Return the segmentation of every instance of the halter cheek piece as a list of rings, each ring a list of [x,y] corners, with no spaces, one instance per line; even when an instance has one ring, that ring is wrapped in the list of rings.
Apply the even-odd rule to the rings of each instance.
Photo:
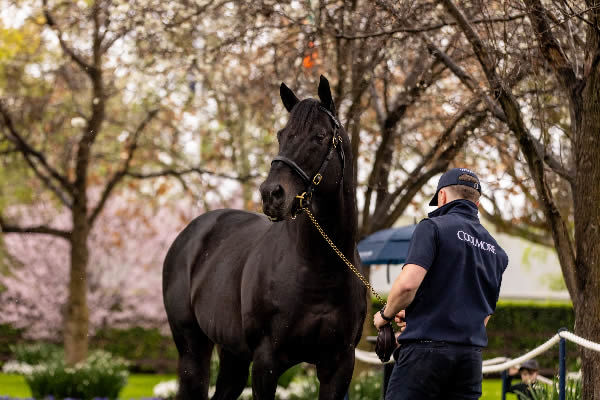
[[[342,178],[344,174],[345,164],[345,157],[343,148],[341,135],[338,135],[338,131],[341,126],[336,117],[328,110],[324,106],[319,106],[319,109],[327,114],[334,124],[333,136],[329,150],[321,165],[311,180],[308,174],[297,164],[292,160],[286,157],[278,155],[272,160],[272,164],[277,161],[283,162],[300,176],[307,186],[305,191],[295,196],[299,201],[299,209],[298,213],[301,212],[304,207],[308,207],[311,202],[313,193],[316,188],[321,182],[325,171],[328,164],[333,157],[334,152],[337,148],[342,162]],[[298,215],[296,214],[291,217],[294,218]]]

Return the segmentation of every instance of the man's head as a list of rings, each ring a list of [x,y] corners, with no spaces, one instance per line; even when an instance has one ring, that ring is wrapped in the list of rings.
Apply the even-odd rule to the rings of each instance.
[[[454,168],[443,174],[438,183],[436,193],[429,204],[431,206],[436,206],[440,207],[454,200],[461,199],[465,199],[479,205],[479,200],[481,193],[481,186],[476,174],[470,170],[463,168]]]
[[[519,370],[522,382],[528,384],[532,384],[536,382],[538,374],[539,365],[535,359],[525,361],[520,367]]]

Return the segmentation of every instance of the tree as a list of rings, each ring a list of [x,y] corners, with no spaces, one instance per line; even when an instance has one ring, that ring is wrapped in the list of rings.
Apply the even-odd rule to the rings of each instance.
[[[490,111],[509,128],[517,141],[535,188],[536,198],[558,254],[565,281],[573,302],[576,317],[575,332],[580,335],[596,342],[600,341],[600,248],[597,244],[600,237],[600,160],[600,1],[577,2],[561,1],[545,4],[540,0],[517,1],[506,4],[472,2],[459,7],[451,0],[443,0],[442,4],[466,39],[484,76],[482,80],[464,74],[462,82],[484,82],[489,94],[487,102]],[[537,83],[550,76],[556,83],[555,95],[566,101],[565,124],[547,127],[544,112],[535,119],[528,117],[536,111],[518,101],[504,71],[516,67],[530,69],[537,76]],[[583,398],[587,400],[600,397],[600,354],[581,348],[583,378]],[[528,23],[522,22],[513,29],[488,23],[480,30],[472,22],[473,9],[478,9],[485,13],[508,13],[515,9],[527,14]],[[536,45],[529,57],[520,57],[513,54],[525,37],[535,37]],[[565,197],[561,188],[566,186],[570,193]],[[566,199],[571,203],[569,207],[561,206]],[[539,89],[535,92],[539,96],[543,93]],[[569,212],[573,215],[571,225]],[[558,147],[557,142],[566,145]]]
[[[8,162],[24,163],[36,181],[25,181],[43,196],[44,201],[51,201],[68,211],[70,222],[59,228],[43,221],[23,226],[18,222],[14,211],[4,205],[0,219],[0,226],[5,234],[37,234],[48,235],[67,241],[69,248],[69,279],[66,304],[64,335],[66,360],[72,364],[86,357],[88,343],[89,315],[86,291],[88,286],[89,238],[98,217],[118,185],[127,177],[137,173],[140,149],[147,148],[154,157],[160,143],[169,142],[167,123],[159,118],[161,114],[165,116],[177,100],[173,95],[181,88],[187,90],[185,63],[177,63],[176,58],[186,55],[177,51],[176,44],[192,49],[186,30],[193,30],[195,18],[207,12],[212,3],[189,5],[181,3],[139,2],[116,4],[107,0],[88,2],[54,2],[45,0],[41,3],[20,2],[32,12],[21,30],[33,29],[36,33],[39,45],[33,54],[14,58],[2,70],[5,74],[0,95],[0,124],[3,142],[9,143],[3,155]],[[141,140],[151,129],[154,135],[145,140]],[[136,89],[134,94],[127,92],[132,84]],[[99,191],[92,193],[93,187],[100,187]],[[158,175],[168,174],[163,170]]]

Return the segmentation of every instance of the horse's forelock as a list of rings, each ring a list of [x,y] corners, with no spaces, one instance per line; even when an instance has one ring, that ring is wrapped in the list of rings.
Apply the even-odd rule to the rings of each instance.
[[[287,125],[287,129],[289,129],[292,134],[296,134],[305,132],[310,129],[315,120],[318,116],[320,102],[314,99],[304,99],[294,107]]]

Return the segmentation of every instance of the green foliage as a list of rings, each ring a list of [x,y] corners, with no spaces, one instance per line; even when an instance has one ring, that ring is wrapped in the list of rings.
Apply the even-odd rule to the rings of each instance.
[[[103,349],[130,361],[132,372],[171,372],[175,370],[177,359],[177,352],[171,337],[163,335],[158,329],[147,329],[139,327],[125,329],[113,329],[111,328],[98,331],[91,341],[91,348]]]
[[[17,361],[31,365],[36,365],[60,360],[64,358],[64,352],[61,347],[54,344],[39,342],[29,344],[21,343],[9,346],[14,358]]]
[[[288,387],[290,392],[287,398],[289,400],[303,400],[314,399],[318,398],[318,394],[320,385],[317,377],[312,369],[308,371],[308,374],[299,374],[295,376],[290,383]]]
[[[67,366],[62,359],[53,361],[37,366],[32,374],[26,376],[26,381],[30,388],[34,398],[44,398],[50,396],[58,398],[76,398],[85,400],[100,397],[114,399],[118,398],[119,392],[127,385],[128,363],[119,357],[114,357],[109,353],[102,351],[96,351],[91,354],[85,362],[79,363],[72,367]]]
[[[377,399],[381,398],[383,378],[383,373],[371,370],[366,373],[361,374],[358,378],[352,381],[349,391],[349,395],[352,400],[366,400]]]
[[[559,398],[558,384],[555,379],[552,385],[540,385],[536,387],[532,394],[534,400],[558,400]],[[571,380],[567,382],[565,394],[565,400],[580,400],[582,397],[582,386],[580,380]]]
[[[286,388],[290,385],[295,376],[302,374],[305,370],[302,364],[298,364],[290,368],[281,375],[278,381],[278,386],[280,386]]]
[[[22,336],[22,330],[13,328],[13,327],[7,324],[0,324],[0,367],[3,362],[7,361],[13,357],[11,348],[13,344],[19,342]]]

